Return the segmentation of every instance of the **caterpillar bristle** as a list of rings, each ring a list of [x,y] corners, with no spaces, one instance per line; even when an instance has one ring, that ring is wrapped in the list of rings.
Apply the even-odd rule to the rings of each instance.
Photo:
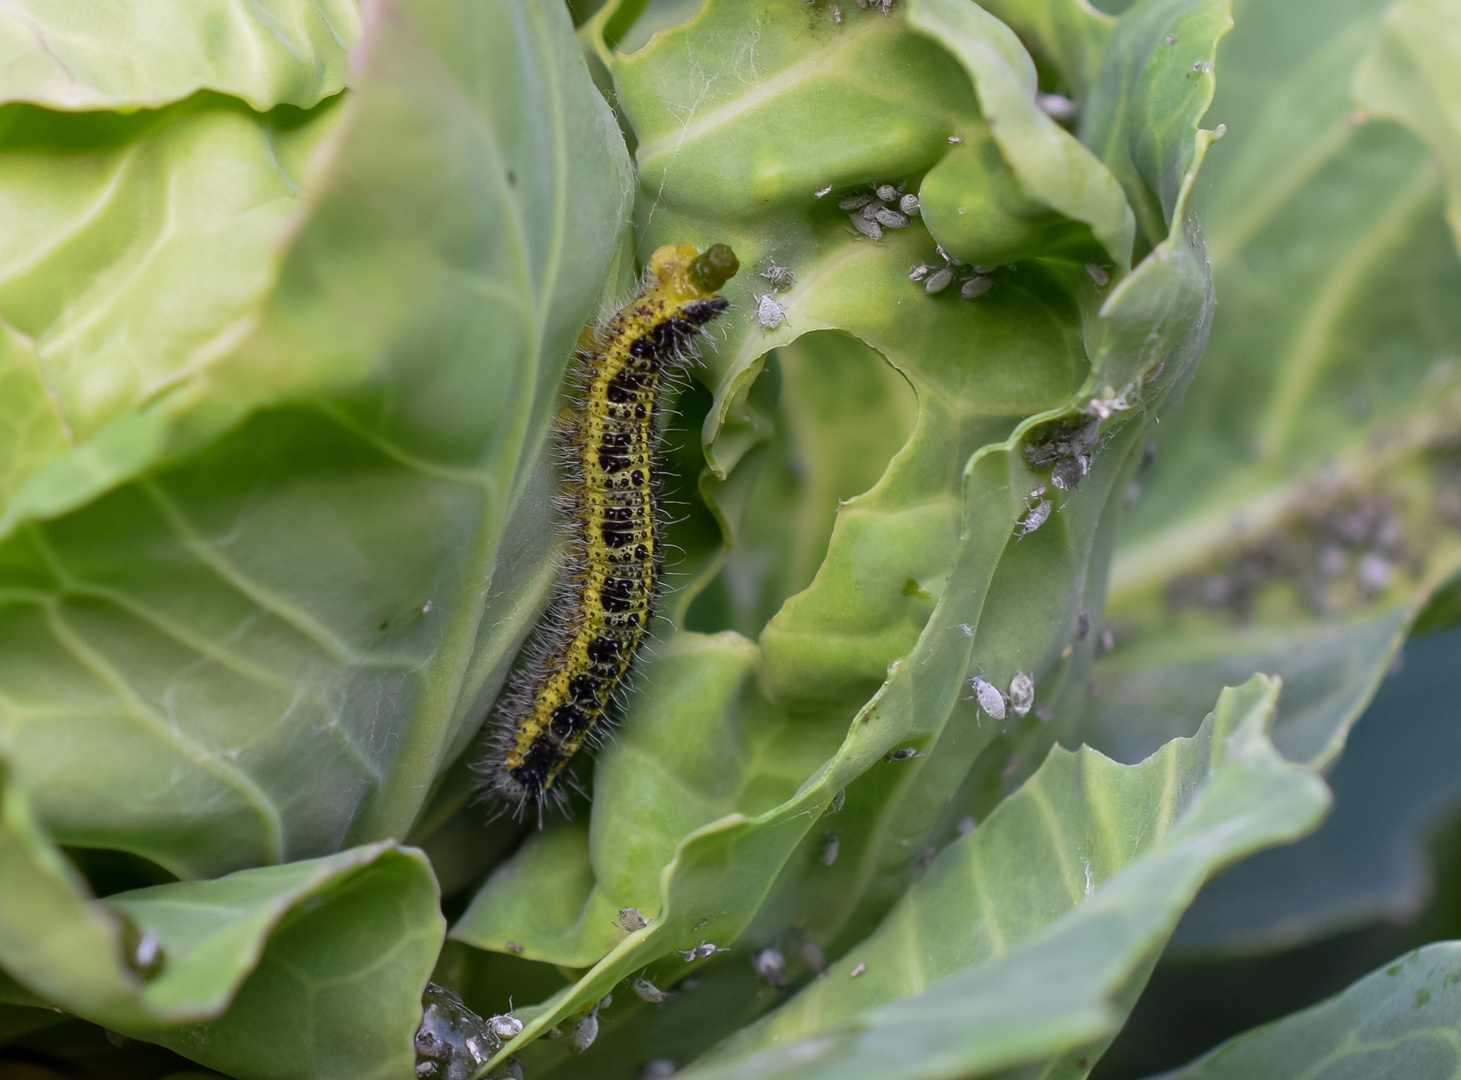
[[[658,248],[650,259],[639,294],[619,310],[579,335],[569,397],[573,404],[554,420],[558,466],[564,479],[553,505],[565,530],[558,582],[538,629],[522,652],[522,660],[492,711],[492,751],[476,767],[486,793],[520,821],[532,804],[541,823],[546,803],[567,809],[568,789],[581,790],[568,767],[582,747],[602,745],[616,713],[622,710],[634,663],[655,642],[655,603],[664,581],[662,532],[668,518],[659,498],[665,396],[683,388],[695,357],[694,338],[729,306],[718,290],[739,268],[732,250],[718,243],[702,253],[687,243]]]

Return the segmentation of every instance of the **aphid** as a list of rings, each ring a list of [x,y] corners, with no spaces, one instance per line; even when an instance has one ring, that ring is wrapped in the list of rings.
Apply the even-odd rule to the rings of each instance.
[[[769,295],[762,295],[757,298],[757,307],[756,312],[758,320],[763,329],[773,330],[780,326],[785,319],[785,309]]]
[[[707,942],[703,942],[689,950],[676,950],[687,963],[699,959],[707,958],[721,951],[727,951],[715,945]]]
[[[819,199],[824,197],[832,191],[832,185],[828,185],[815,191],[814,196]]]
[[[537,646],[496,706],[496,752],[479,766],[491,788],[522,806],[562,795],[559,776],[590,737],[602,738],[606,709],[624,682],[643,641],[661,581],[656,442],[661,383],[687,363],[686,351],[702,328],[728,308],[728,301],[716,293],[739,269],[731,248],[717,243],[702,253],[688,243],[659,247],[650,258],[645,289],[600,328],[591,328],[580,335],[578,353],[579,405],[571,419],[560,427],[559,442],[568,473],[561,500],[569,529],[569,544],[556,595]]]
[[[652,1059],[646,1064],[641,1075],[641,1080],[669,1080],[677,1070],[673,1059],[661,1057]]]
[[[996,281],[990,276],[977,275],[966,280],[961,288],[961,295],[967,299],[973,299],[988,293],[993,287]]]
[[[829,814],[835,814],[841,811],[845,802],[846,794],[845,789],[840,789],[834,796],[827,812]]]
[[[836,862],[840,847],[840,840],[837,834],[832,832],[825,832],[824,839],[820,860],[825,866],[830,867]]]
[[[973,832],[977,826],[976,819],[971,815],[964,815],[957,822],[956,827],[959,834],[963,836]]]
[[[905,747],[893,751],[884,756],[884,761],[890,763],[899,762],[909,760],[921,756],[914,747]]]
[[[930,294],[936,294],[946,288],[953,281],[954,273],[952,267],[944,267],[930,275],[925,282],[925,291]]]
[[[1091,451],[1098,439],[1101,420],[1095,416],[1080,420],[1067,420],[1044,428],[1041,438],[1027,442],[1023,452],[1032,468],[1041,469],[1053,466],[1051,484],[1062,490],[1075,490],[1091,466]]]
[[[129,943],[126,956],[127,965],[145,980],[151,980],[161,973],[166,964],[166,957],[158,931],[152,928],[137,934],[133,926],[126,924],[126,928],[133,931],[134,940]]]
[[[1077,638],[1082,640],[1088,636],[1091,628],[1090,616],[1087,610],[1081,609],[1078,614],[1077,621]]]
[[[928,275],[934,271],[934,267],[927,263],[922,263],[914,265],[911,269],[908,276],[910,280],[916,282],[923,281]]]
[[[937,847],[931,844],[925,846],[920,852],[915,862],[916,867],[921,871],[926,871],[933,861],[937,854]]]
[[[642,976],[631,982],[630,987],[640,999],[649,1003],[659,1003],[665,1001],[668,995]]]
[[[598,1010],[608,1000],[607,996],[603,1001],[597,1003],[583,1016],[578,1020],[571,1034],[571,1048],[576,1053],[584,1053],[596,1039],[599,1031]]]
[[[790,268],[781,266],[772,259],[768,259],[766,268],[758,275],[767,280],[775,292],[784,292],[790,290],[796,284],[796,278],[794,273]]]
[[[1062,490],[1076,490],[1081,480],[1089,473],[1092,459],[1090,454],[1082,453],[1068,457],[1064,457],[1059,460],[1052,471],[1051,484]]]
[[[505,1042],[510,1040],[521,1034],[524,1026],[522,1022],[509,1014],[497,1014],[487,1018],[486,1024],[495,1036]]]
[[[1042,498],[1047,488],[1043,485],[1038,485],[1026,498],[1026,512],[1017,523],[1017,529],[1021,537],[1028,535],[1041,527],[1048,519],[1054,506],[1051,500]]]
[[[1034,696],[1034,683],[1030,675],[1018,671],[1012,678],[1009,688],[1010,707],[1015,714],[1022,717],[1028,714],[1033,706]]]
[[[1042,706],[1033,710],[1037,719],[1043,723],[1050,723],[1053,719],[1053,711],[1047,707]]]
[[[874,239],[880,239],[884,228],[895,229],[906,227],[909,223],[909,214],[901,209],[910,197],[904,194],[903,185],[895,186],[887,183],[876,186],[873,194],[862,193],[848,196],[839,201],[839,207],[848,212],[850,221],[854,228]],[[911,196],[913,207],[917,207],[917,196]]]
[[[1175,35],[1169,33],[1165,36],[1165,40],[1166,44],[1171,45],[1176,43],[1178,39]]]
[[[757,976],[777,988],[783,988],[786,984],[785,976],[786,964],[783,954],[775,947],[767,947],[753,957],[753,968]]]
[[[910,217],[917,216],[921,213],[921,204],[919,198],[916,194],[911,193],[901,196],[899,202],[899,208],[903,214]]]
[[[1002,721],[1005,717],[1005,699],[997,687],[978,676],[974,676],[970,681],[978,706],[994,719]]]
[[[1086,272],[1091,281],[1098,287],[1104,287],[1109,284],[1110,280],[1109,272],[1104,267],[1096,263],[1092,262],[1085,265]]]
[[[1115,647],[1115,638],[1114,633],[1109,627],[1101,629],[1100,640],[1103,652],[1111,652]]]
[[[843,17],[841,9],[838,5],[834,4],[831,7],[831,16],[834,22],[835,23],[841,25]]]
[[[948,136],[948,143],[955,145],[963,144],[963,139],[961,135],[956,134]]]
[[[1371,551],[1361,557],[1356,567],[1356,582],[1363,595],[1373,595],[1382,591],[1390,585],[1394,577],[1394,565],[1377,552]]]
[[[850,978],[856,978],[864,974],[867,969],[866,963],[858,963],[852,970],[850,974]]]
[[[524,947],[519,943],[512,941],[508,941],[504,943],[505,948],[510,952],[519,956],[524,951]]]
[[[630,934],[643,929],[649,925],[649,921],[634,907],[619,908],[616,921],[618,926]]]
[[[1078,114],[1078,108],[1075,102],[1063,95],[1051,93],[1049,94],[1041,93],[1036,95],[1036,104],[1048,117],[1060,123],[1064,123],[1074,120]]]

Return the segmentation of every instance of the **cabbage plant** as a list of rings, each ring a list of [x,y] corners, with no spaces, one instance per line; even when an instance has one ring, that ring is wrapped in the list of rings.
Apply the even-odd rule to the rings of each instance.
[[[1086,1077],[1118,1034],[1173,935],[1215,950],[1306,941],[1335,925],[1332,905],[1263,906],[1264,881],[1225,876],[1227,904],[1193,900],[1224,867],[1318,830],[1334,802],[1325,777],[1411,628],[1452,622],[1461,554],[1461,13],[1447,0],[1142,0],[1111,14],[1077,0],[607,0],[261,0],[257,4],[16,0],[0,27],[0,1056],[45,1073],[271,1078]],[[650,251],[677,242],[730,244],[742,264],[663,435],[671,589],[612,738],[577,767],[567,810],[520,814],[481,793],[484,723],[561,574],[554,430],[578,333],[631,296]],[[1455,943],[1435,943],[1320,1005],[1213,1051],[1181,1076],[1292,1077],[1329,1067],[1372,1075],[1449,1076],[1461,1003]],[[1306,895],[1345,901],[1346,880],[1315,864]]]

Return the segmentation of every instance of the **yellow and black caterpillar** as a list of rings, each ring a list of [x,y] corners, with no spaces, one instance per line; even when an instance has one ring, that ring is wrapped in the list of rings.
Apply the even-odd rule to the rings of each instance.
[[[644,640],[662,576],[656,454],[660,397],[664,380],[684,364],[687,347],[700,330],[729,306],[717,292],[739,269],[731,248],[717,243],[702,254],[690,243],[659,247],[650,258],[644,290],[603,325],[585,330],[577,348],[578,409],[560,420],[558,435],[565,475],[560,506],[569,529],[562,577],[532,655],[511,680],[495,711],[497,749],[481,768],[493,789],[522,806],[562,792],[554,783],[587,740],[602,734],[606,714]]]

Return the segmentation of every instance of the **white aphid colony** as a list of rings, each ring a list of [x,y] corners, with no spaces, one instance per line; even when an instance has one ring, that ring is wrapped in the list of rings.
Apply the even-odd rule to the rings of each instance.
[[[848,213],[850,223],[854,229],[873,240],[881,239],[884,229],[898,229],[908,226],[912,217],[921,213],[917,194],[906,193],[902,184],[896,186],[886,183],[877,186],[872,194],[860,193],[847,196],[839,201],[839,207]]]
[[[975,299],[987,293],[995,286],[994,267],[969,265],[953,257],[940,245],[935,246],[943,265],[939,266],[926,262],[917,264],[911,268],[908,276],[911,281],[922,283],[926,292],[932,295],[941,293],[956,282],[960,283],[959,294],[966,299]]]

